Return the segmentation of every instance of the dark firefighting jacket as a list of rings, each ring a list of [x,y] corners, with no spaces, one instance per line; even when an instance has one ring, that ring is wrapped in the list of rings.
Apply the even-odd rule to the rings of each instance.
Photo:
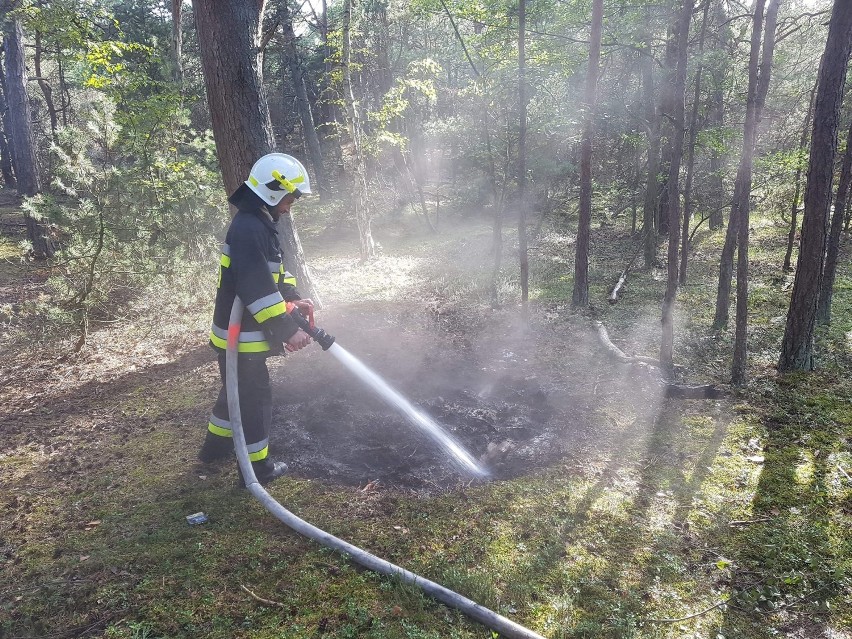
[[[231,310],[235,295],[239,296],[245,306],[241,324],[238,349],[239,353],[273,354],[281,351],[282,346],[299,328],[286,312],[286,302],[302,299],[296,288],[296,279],[284,268],[277,227],[264,206],[238,210],[227,232],[220,259],[219,276],[210,343],[217,351],[225,351],[227,344],[227,335]]]

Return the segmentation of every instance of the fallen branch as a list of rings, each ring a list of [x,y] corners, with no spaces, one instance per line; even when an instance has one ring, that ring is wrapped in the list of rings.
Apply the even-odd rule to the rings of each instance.
[[[697,399],[716,399],[724,397],[725,393],[720,389],[711,384],[694,385],[667,383],[665,397],[674,398]]]
[[[624,283],[625,283],[629,268],[628,265],[622,272],[616,284],[612,290],[608,299],[610,304],[615,304],[618,300],[618,293]]]
[[[240,583],[240,587],[254,599],[261,603],[274,606],[281,607],[285,607],[284,603],[274,601],[260,597],[253,592],[244,585]]]
[[[841,464],[837,464],[837,469],[845,476],[848,481],[852,482],[852,477],[839,465]]]
[[[659,360],[653,358],[642,356],[628,356],[610,340],[607,330],[601,321],[596,323],[599,338],[608,351],[614,358],[623,363],[640,363],[659,368],[660,366]]]
[[[631,268],[635,262],[644,244],[640,244],[638,248],[634,253],[629,263],[625,267],[620,276],[616,284],[612,290],[608,299],[610,304],[614,304],[618,302],[618,293],[625,282],[628,274]]]
[[[692,619],[710,612],[718,608],[724,607],[727,603],[727,601],[720,601],[711,607],[696,613],[681,618],[661,619],[647,619],[646,621],[653,623],[676,623]]]
[[[665,386],[664,395],[669,398],[696,399],[716,399],[724,396],[724,392],[712,385],[692,385],[671,383],[661,380]],[[658,369],[662,368],[658,359],[642,356],[628,356],[611,341],[603,323],[598,321],[596,324],[599,338],[611,356],[619,362],[627,364],[640,364]]]
[[[759,517],[754,519],[748,520],[733,520],[729,522],[729,527],[743,526],[760,523],[764,523],[771,520],[769,517]]]

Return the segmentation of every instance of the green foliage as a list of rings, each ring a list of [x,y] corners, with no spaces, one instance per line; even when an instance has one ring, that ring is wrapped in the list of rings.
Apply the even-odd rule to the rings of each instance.
[[[50,282],[63,311],[85,328],[90,319],[115,319],[131,314],[127,305],[154,277],[193,269],[191,262],[206,254],[223,223],[221,195],[210,136],[197,136],[181,126],[180,111],[164,112],[152,122],[127,113],[118,119],[113,101],[101,94],[86,106],[83,126],[64,128],[52,149],[55,171],[51,178],[55,192],[42,194],[28,201],[27,210],[63,229],[57,272]],[[149,129],[123,129],[118,123],[119,119],[136,124],[145,123]],[[161,125],[166,119],[173,124],[167,128]]]

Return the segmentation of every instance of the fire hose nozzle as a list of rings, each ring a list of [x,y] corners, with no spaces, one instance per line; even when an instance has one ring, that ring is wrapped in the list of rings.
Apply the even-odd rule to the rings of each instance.
[[[321,346],[323,350],[328,350],[335,341],[335,337],[327,333],[321,328],[317,327],[313,324],[312,317],[310,319],[305,317],[299,308],[293,305],[289,313],[300,329],[307,333],[316,342]]]

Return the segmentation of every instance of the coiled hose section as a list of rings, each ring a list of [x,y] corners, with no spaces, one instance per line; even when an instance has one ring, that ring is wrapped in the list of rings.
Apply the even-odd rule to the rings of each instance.
[[[231,310],[226,353],[226,382],[228,405],[236,456],[248,491],[263,504],[266,509],[288,527],[324,546],[348,555],[352,560],[364,567],[378,573],[391,576],[418,587],[428,595],[462,612],[508,639],[544,639],[542,636],[439,584],[418,575],[356,547],[314,526],[298,517],[278,503],[258,482],[249,458],[240,413],[238,381],[238,340],[244,307],[240,299],[236,297]]]

